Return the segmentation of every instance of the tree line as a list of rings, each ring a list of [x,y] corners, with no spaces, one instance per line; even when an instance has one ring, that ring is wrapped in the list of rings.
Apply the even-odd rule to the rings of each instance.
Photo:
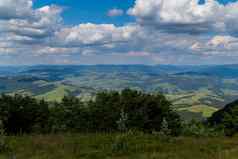
[[[0,119],[4,129],[7,134],[43,133],[72,132],[113,132],[135,130],[146,132],[160,131],[165,124],[170,131],[171,135],[178,135],[181,130],[181,121],[179,116],[171,107],[172,104],[161,94],[149,94],[134,90],[126,89],[120,92],[114,91],[105,91],[97,93],[94,99],[86,102],[84,102],[80,99],[72,96],[68,96],[63,98],[62,102],[49,103],[44,100],[38,100],[29,96],[16,95],[12,96],[8,95],[1,95],[0,100]]]
[[[223,113],[224,109],[216,113],[205,122],[196,122],[194,121],[186,124],[181,120],[179,115],[172,108],[172,104],[166,99],[164,95],[159,93],[155,94],[145,93],[140,91],[128,89],[125,89],[119,92],[117,91],[104,91],[97,93],[94,99],[89,101],[82,101],[81,99],[71,96],[64,97],[61,102],[48,102],[44,100],[38,100],[29,96],[17,95],[6,95],[4,94],[0,96],[0,125],[6,134],[12,135],[16,135],[32,133],[48,133],[71,132],[125,132],[131,130],[141,131],[147,133],[162,132],[168,135],[177,136],[181,134],[192,135],[214,134],[218,130],[226,130],[228,135],[232,135],[238,131],[237,118],[237,111],[227,111]],[[230,110],[226,106],[224,110]],[[219,118],[224,116],[224,120]]]

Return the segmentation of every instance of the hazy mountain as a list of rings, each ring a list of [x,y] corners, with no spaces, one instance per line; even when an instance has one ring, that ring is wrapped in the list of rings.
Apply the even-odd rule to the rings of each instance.
[[[154,66],[136,65],[105,65],[83,66],[63,66],[52,66],[41,65],[37,66],[11,67],[0,67],[0,93],[23,93],[30,94],[39,98],[44,98],[48,100],[59,100],[65,95],[75,95],[81,97],[86,100],[93,96],[97,91],[106,90],[120,90],[128,87],[141,90],[148,92],[162,92],[166,94],[169,100],[170,100],[174,103],[174,107],[183,114],[189,115],[194,114],[200,113],[200,116],[210,116],[213,112],[222,107],[226,104],[238,98],[238,65],[199,66],[183,66],[161,65]]]

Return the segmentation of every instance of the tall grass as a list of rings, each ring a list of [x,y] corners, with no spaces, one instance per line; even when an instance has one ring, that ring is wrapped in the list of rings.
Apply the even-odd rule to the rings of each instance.
[[[199,138],[191,137],[184,137],[172,138],[169,140],[165,140],[159,135],[153,135],[138,133],[114,134],[72,134],[50,135],[37,135],[17,137],[13,136],[7,137],[8,145],[11,149],[12,153],[0,153],[0,159],[7,159],[11,158],[22,159],[136,159],[134,158],[141,159],[238,159],[238,137],[229,138],[221,137],[203,137]]]

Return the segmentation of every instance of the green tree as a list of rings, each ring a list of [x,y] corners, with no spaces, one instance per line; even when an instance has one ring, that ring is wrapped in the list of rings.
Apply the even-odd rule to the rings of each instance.
[[[62,101],[61,103],[55,103],[53,107],[51,110],[50,121],[52,129],[53,132],[62,131],[77,131],[86,130],[88,126],[87,127],[88,119],[88,113],[84,103],[79,99],[75,97],[71,96],[65,96]]]
[[[225,133],[227,136],[231,136],[238,132],[238,101],[235,101],[227,105],[222,109],[216,112],[208,119],[208,123],[213,126],[223,129],[224,129]]]
[[[14,95],[15,96],[2,95],[0,98],[0,119],[3,123],[4,130],[9,134],[15,134],[28,133],[32,132],[35,127],[37,127],[38,131],[43,131],[43,130],[47,124],[48,120],[48,105],[46,102],[42,101],[39,102],[35,99],[28,96]]]

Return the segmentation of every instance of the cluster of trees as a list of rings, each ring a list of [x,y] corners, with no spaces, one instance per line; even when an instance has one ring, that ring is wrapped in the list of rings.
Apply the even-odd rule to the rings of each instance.
[[[120,92],[110,91],[101,92],[96,95],[95,99],[87,102],[85,102],[75,97],[65,97],[61,102],[49,103],[43,100],[37,100],[29,96],[13,95],[15,96],[3,95],[0,98],[0,120],[6,133],[9,134],[38,133],[48,133],[65,131],[74,132],[113,132],[120,131],[137,130],[145,132],[158,132],[166,127],[170,135],[179,135],[182,129],[179,115],[171,109],[171,103],[161,94],[149,94],[134,90],[126,89]]]
[[[238,132],[238,100],[227,105],[222,109],[214,113],[208,120],[209,124],[211,124],[211,126],[216,127],[220,129],[223,129],[225,134],[228,136],[231,136]]]
[[[167,135],[172,135],[176,136],[181,134],[186,135],[204,136],[213,135],[222,132],[230,136],[238,132],[238,101],[229,104],[223,109],[215,113],[205,122],[192,122],[184,124],[177,113],[171,109],[172,104],[161,94],[151,94],[129,89],[125,89],[120,92],[114,91],[106,91],[98,93],[93,100],[85,102],[78,98],[70,96],[63,98],[62,102],[49,103],[44,100],[38,100],[32,97],[19,95],[9,96],[11,95],[0,95],[0,124],[6,134],[43,133],[72,132],[125,132],[131,130],[141,131],[150,133],[155,132],[163,132]]]

